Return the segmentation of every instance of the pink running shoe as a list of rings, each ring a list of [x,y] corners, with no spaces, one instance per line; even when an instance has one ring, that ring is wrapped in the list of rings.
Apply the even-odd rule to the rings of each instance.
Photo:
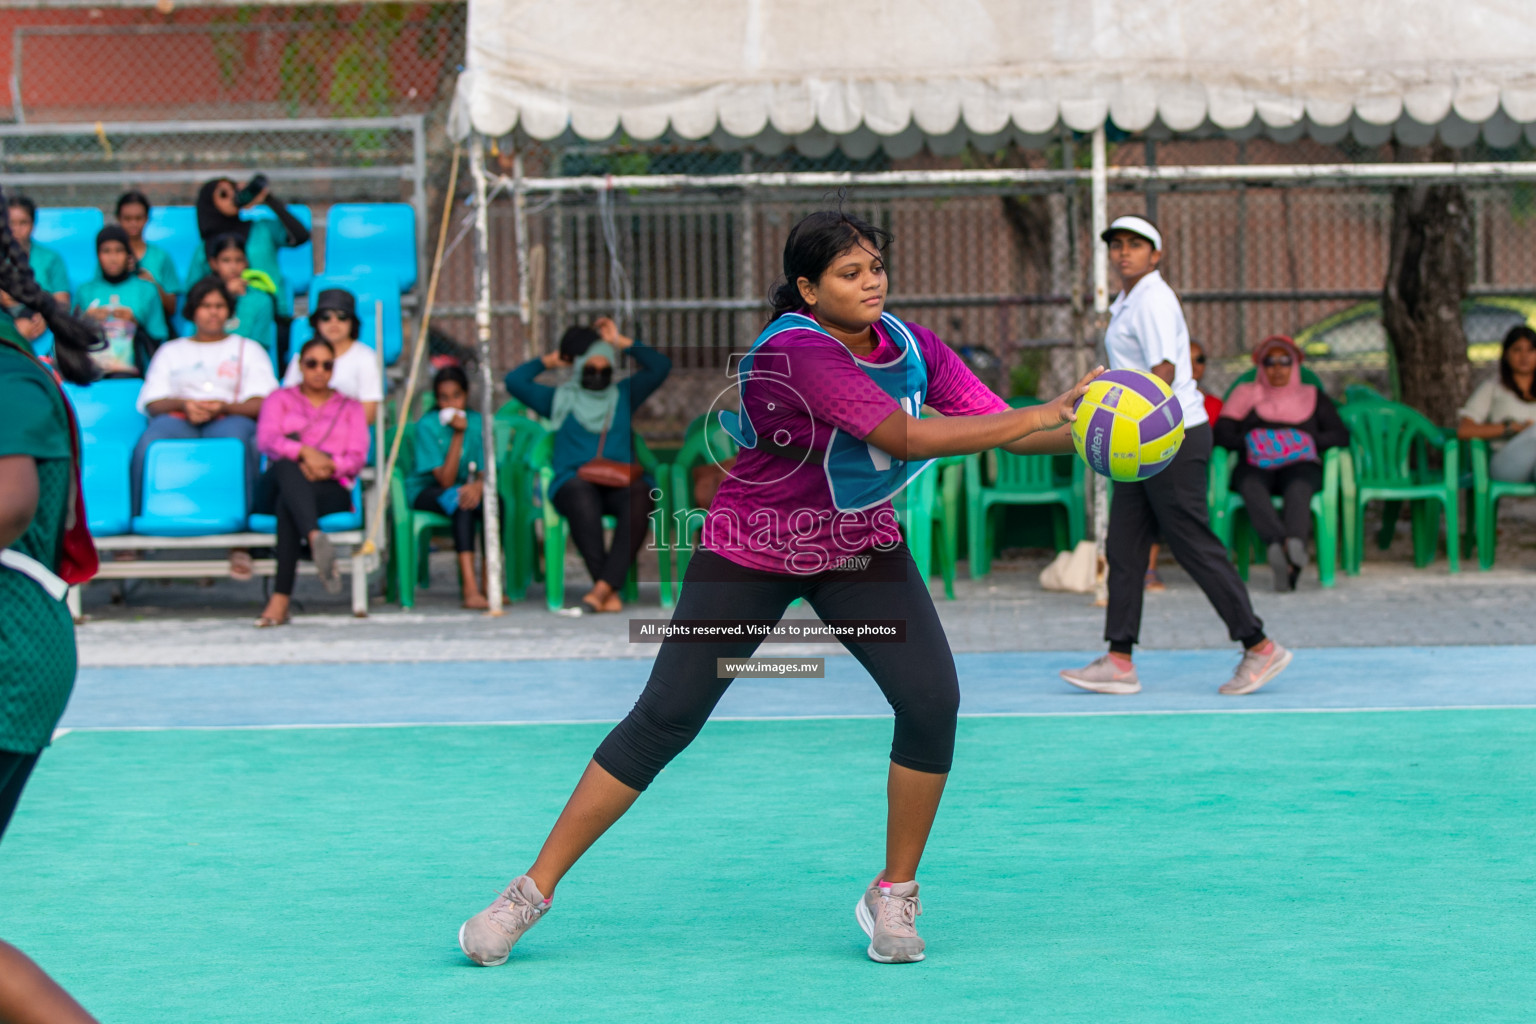
[[[525,875],[517,878],[486,908],[461,925],[458,940],[462,951],[474,962],[482,966],[496,966],[506,962],[512,948],[525,932],[540,920],[549,909],[551,901],[543,896],[529,877]]]
[[[915,917],[922,914],[921,902],[918,897],[919,885],[914,881],[881,887],[881,877],[876,877],[856,906],[856,917],[862,929],[872,939],[866,953],[872,961],[889,964],[917,962],[925,959],[925,944],[915,931]]]

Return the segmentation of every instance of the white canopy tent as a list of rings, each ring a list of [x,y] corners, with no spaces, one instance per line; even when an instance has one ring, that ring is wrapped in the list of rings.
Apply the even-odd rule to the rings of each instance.
[[[528,192],[763,185],[999,184],[1087,178],[1092,182],[1094,237],[1104,226],[1108,180],[1230,178],[1251,181],[1452,175],[1536,179],[1536,163],[1107,168],[1105,125],[1154,138],[1189,133],[1337,142],[1469,145],[1481,139],[1498,149],[1536,141],[1536,28],[1527,0],[1282,0],[1266,5],[1184,0],[947,0],[718,0],[640,4],[627,0],[470,0],[467,67],[459,79],[450,125],[452,135],[497,138],[517,130],[536,139],[706,139],[717,147],[824,156],[839,147],[849,157],[957,154],[970,142],[1044,146],[1067,130],[1092,133],[1092,171],[1023,169],[525,179],[509,181],[518,210],[520,263],[526,250],[521,201]],[[488,268],[481,262],[477,316],[489,395],[490,292]],[[490,175],[479,153],[470,158],[477,190],[481,260],[487,258],[484,213]],[[1095,243],[1094,306],[1107,307],[1106,270],[1101,243]],[[499,578],[500,558],[488,530],[492,570]],[[487,516],[494,516],[494,478],[487,489]],[[499,607],[500,585],[492,581],[491,600]]]
[[[1467,145],[1481,132],[1495,145],[1510,146],[1536,118],[1536,22],[1524,0],[1285,0],[1267,5],[1156,0],[1133,4],[1091,0],[847,0],[724,0],[639,4],[623,0],[470,0],[467,64],[455,103],[454,130],[500,137],[518,126],[531,137],[550,140],[570,130],[587,140],[605,140],[621,130],[633,139],[729,137],[772,148],[886,145],[897,157],[929,140],[1012,133],[1026,140],[1051,138],[1060,125],[1087,133],[1109,121],[1125,131],[1215,129],[1337,141],[1352,132],[1363,142],[1428,142],[1436,130],[1449,145]]]

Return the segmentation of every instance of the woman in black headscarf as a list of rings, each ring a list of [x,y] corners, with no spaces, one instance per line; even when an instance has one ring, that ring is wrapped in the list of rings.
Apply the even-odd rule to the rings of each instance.
[[[96,238],[98,273],[76,290],[75,307],[82,316],[101,325],[109,346],[92,356],[106,376],[142,376],[154,352],[168,337],[168,328],[156,285],[140,277],[132,252],[130,237],[123,227],[114,224],[103,227]]]
[[[249,268],[266,273],[277,286],[280,347],[285,348],[286,334],[285,326],[292,316],[292,300],[278,261],[278,248],[304,245],[310,238],[310,232],[268,188],[265,177],[257,174],[242,192],[228,177],[203,183],[196,200],[198,230],[203,244],[194,253],[187,280],[195,280],[207,274],[207,257],[203,247],[221,235],[234,235],[244,241]],[[265,204],[278,219],[243,220],[240,211]]]

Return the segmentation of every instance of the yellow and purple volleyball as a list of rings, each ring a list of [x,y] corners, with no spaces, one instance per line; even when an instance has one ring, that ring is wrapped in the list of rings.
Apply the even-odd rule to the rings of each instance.
[[[1164,381],[1150,373],[1129,369],[1109,370],[1091,382],[1076,408],[1072,434],[1077,453],[1093,470],[1118,482],[1143,481],[1158,473],[1172,461],[1182,443],[1185,431],[1181,404]]]

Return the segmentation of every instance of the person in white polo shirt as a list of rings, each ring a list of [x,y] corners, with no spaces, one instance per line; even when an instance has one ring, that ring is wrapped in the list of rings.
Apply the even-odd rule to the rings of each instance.
[[[383,398],[382,382],[375,350],[359,341],[360,327],[354,295],[343,289],[325,289],[318,295],[309,319],[316,335],[327,341],[335,350],[335,362],[330,386],[336,391],[361,403],[368,423],[372,426]],[[297,352],[290,361],[283,379],[283,387],[297,386],[303,381]]]
[[[1160,534],[1179,563],[1204,592],[1228,627],[1230,638],[1243,644],[1244,654],[1232,678],[1219,689],[1228,696],[1252,693],[1276,677],[1290,662],[1293,654],[1267,637],[1225,549],[1209,528],[1206,491],[1212,435],[1202,396],[1193,380],[1189,336],[1179,300],[1157,269],[1162,256],[1163,240],[1155,225],[1140,216],[1118,217],[1102,235],[1123,285],[1112,307],[1104,343],[1111,368],[1147,371],[1167,382],[1182,406],[1186,436],[1177,455],[1163,471],[1143,482],[1114,484],[1106,544],[1108,596],[1105,636],[1110,651],[1083,668],[1061,672],[1062,678],[1078,688],[1106,694],[1135,694],[1141,687],[1131,654],[1139,638],[1146,571],[1151,544]]]

